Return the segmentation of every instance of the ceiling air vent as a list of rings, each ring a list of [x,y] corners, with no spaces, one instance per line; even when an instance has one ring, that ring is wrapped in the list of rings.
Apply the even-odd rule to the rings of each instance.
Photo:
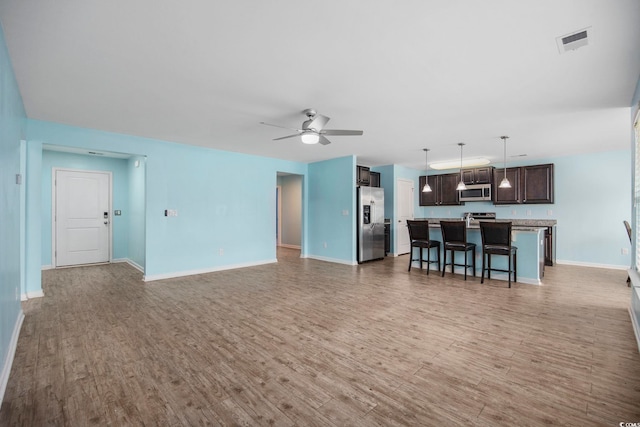
[[[556,38],[557,43],[560,54],[570,51],[575,50],[581,47],[589,45],[589,41],[592,37],[592,30],[590,26],[572,33],[562,36]]]

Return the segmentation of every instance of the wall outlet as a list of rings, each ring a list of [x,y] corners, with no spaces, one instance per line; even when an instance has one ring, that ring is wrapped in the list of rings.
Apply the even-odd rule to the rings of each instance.
[[[347,210],[342,210],[342,214],[343,216],[347,216],[349,215],[349,211]]]
[[[547,214],[548,216],[552,216],[553,214],[553,212],[550,208],[548,211],[547,209]]]
[[[629,252],[628,248],[622,248],[621,250],[621,254],[624,255],[628,255],[629,253]]]
[[[219,248],[219,255],[222,256],[224,255],[224,251],[223,248]]]
[[[326,250],[327,246],[327,242],[323,242],[323,246]]]
[[[514,216],[518,213],[517,212],[516,210],[512,210],[511,213],[512,216]]]
[[[527,210],[526,213],[527,216],[531,216],[532,215],[532,211],[531,210]]]

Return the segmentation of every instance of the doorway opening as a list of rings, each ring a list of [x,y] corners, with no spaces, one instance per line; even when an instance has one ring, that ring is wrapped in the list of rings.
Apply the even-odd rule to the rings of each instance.
[[[278,172],[277,177],[276,200],[276,242],[277,248],[286,248],[301,251],[303,238],[302,233],[302,218],[303,176],[300,175]]]

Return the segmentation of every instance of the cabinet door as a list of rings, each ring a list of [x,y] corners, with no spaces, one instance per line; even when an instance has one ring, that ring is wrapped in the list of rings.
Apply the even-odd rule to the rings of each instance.
[[[516,204],[521,203],[520,196],[520,168],[507,168],[506,175],[511,184],[511,188],[499,188],[500,183],[504,177],[504,169],[495,169],[493,176],[494,185],[493,186],[493,200],[495,205],[504,204]]]
[[[462,177],[463,180],[465,184],[472,184],[476,183],[476,178],[475,169],[463,169],[461,173]]]
[[[549,204],[554,203],[553,180],[553,164],[545,164],[541,165],[537,165],[522,167],[522,199],[523,203],[531,204],[540,203],[545,203]]]
[[[449,174],[439,175],[440,181],[440,191],[439,198],[441,202],[440,205],[457,205],[461,204],[459,200],[459,193],[456,188],[460,180],[460,174],[455,173],[453,174]]]
[[[437,194],[438,192],[438,182],[437,176],[433,175],[428,177],[428,181],[432,191],[426,193],[422,191],[423,188],[427,180],[427,176],[419,176],[419,202],[420,206],[434,206],[438,204]]]
[[[483,167],[481,168],[477,168],[474,170],[475,174],[475,183],[478,184],[491,184],[493,176],[492,177],[493,168],[491,167]]]
[[[374,172],[370,171],[370,186],[373,187],[380,187],[380,173],[378,172]]]

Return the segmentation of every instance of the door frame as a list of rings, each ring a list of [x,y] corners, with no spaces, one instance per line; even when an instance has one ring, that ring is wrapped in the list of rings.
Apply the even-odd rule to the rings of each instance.
[[[51,230],[52,234],[51,239],[51,263],[53,268],[62,268],[75,267],[71,266],[57,267],[57,250],[56,217],[57,198],[56,187],[56,175],[58,171],[85,173],[97,173],[106,174],[108,177],[109,190],[108,188],[108,211],[110,215],[108,227],[108,237],[109,243],[108,254],[109,258],[108,262],[111,263],[113,259],[113,211],[112,207],[113,197],[113,175],[111,171],[66,168],[62,167],[53,167],[51,183],[52,187],[51,191]]]
[[[395,201],[396,204],[395,209],[395,215],[394,220],[399,219],[400,215],[399,209],[400,207],[399,199],[400,195],[400,182],[409,183],[412,185],[411,203],[412,208],[411,219],[415,219],[415,190],[416,186],[414,181],[410,179],[406,178],[397,178],[395,184],[395,192],[396,196]],[[394,256],[398,256],[401,255],[399,248],[399,238],[400,230],[398,226],[398,222],[395,220],[394,247]],[[411,257],[411,245],[409,248],[409,254]],[[406,227],[406,223],[402,226]]]
[[[282,245],[282,186],[277,184],[276,189],[276,195],[277,209],[276,213],[277,217],[277,221],[276,225],[277,229],[276,231],[277,239],[276,243],[278,247]]]

